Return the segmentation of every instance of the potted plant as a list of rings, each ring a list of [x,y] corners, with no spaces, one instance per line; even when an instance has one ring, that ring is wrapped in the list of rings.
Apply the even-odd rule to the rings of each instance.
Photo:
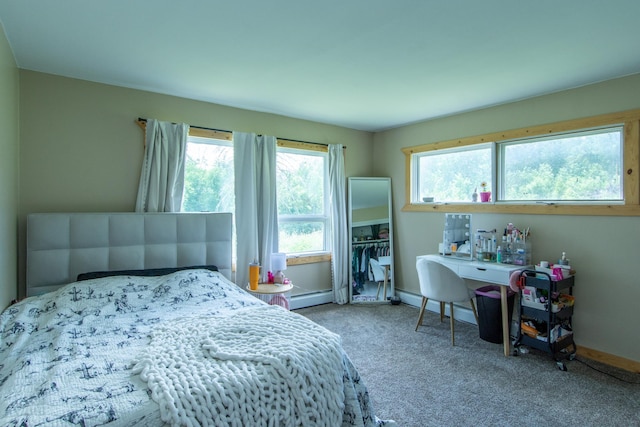
[[[489,202],[491,199],[491,193],[492,192],[487,189],[487,183],[483,181],[481,184],[480,201],[483,202]]]

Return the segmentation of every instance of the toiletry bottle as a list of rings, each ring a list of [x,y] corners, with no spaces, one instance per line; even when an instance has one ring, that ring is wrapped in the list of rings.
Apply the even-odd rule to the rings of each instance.
[[[496,257],[496,261],[497,263],[501,263],[502,261],[502,250],[501,246],[498,246],[497,249]]]
[[[568,265],[568,262],[566,256],[566,252],[562,252],[561,258],[558,263],[561,265]]]

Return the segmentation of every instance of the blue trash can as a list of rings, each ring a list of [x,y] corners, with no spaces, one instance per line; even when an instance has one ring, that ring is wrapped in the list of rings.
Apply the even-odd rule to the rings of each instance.
[[[475,290],[477,305],[480,338],[489,342],[503,344],[500,285],[488,285]],[[511,289],[507,289],[508,318],[510,323],[512,318],[515,293]]]

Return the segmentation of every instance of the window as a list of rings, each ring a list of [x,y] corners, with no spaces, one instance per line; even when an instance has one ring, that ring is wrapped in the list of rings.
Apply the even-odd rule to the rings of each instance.
[[[404,211],[515,213],[546,214],[640,216],[640,109],[498,132],[446,141],[436,141],[418,146],[402,148],[405,155],[407,191]],[[480,188],[480,182],[487,182],[492,197],[489,203],[473,202],[468,193]]]
[[[494,199],[498,202],[579,202],[622,201],[622,126],[608,128],[587,130],[541,137],[471,145],[463,147],[417,153],[414,157],[414,164],[417,194],[412,199],[417,202],[426,201],[425,197],[434,197],[428,202],[470,202],[480,183],[485,182],[488,190],[492,190],[494,181],[499,190]],[[494,162],[494,149],[498,155],[498,161]]]
[[[181,210],[187,212],[235,212],[234,187],[234,163],[232,142],[209,138],[189,136],[187,144],[185,164],[185,177],[184,192]]]
[[[498,175],[501,186],[498,200],[511,201],[623,201],[622,178],[622,127],[616,127],[499,143],[500,167]]]
[[[278,206],[279,244],[279,250],[286,253],[322,252],[327,250],[328,228],[328,161],[326,153],[297,149],[278,147],[276,158],[276,171]]]
[[[231,141],[203,137],[189,136],[187,142],[185,164],[184,190],[181,211],[186,212],[233,212],[232,235],[232,257],[235,264],[236,254],[235,199],[234,180],[234,166],[233,145]]]
[[[323,252],[328,250],[329,215],[328,202],[328,161],[327,152],[287,147],[287,144],[279,141],[276,156],[276,170],[279,223],[279,250],[290,254],[295,253],[299,254]],[[234,171],[233,141],[189,135],[187,143],[185,166],[185,179],[182,212],[235,212]],[[234,223],[233,240],[235,255],[235,225]]]
[[[492,144],[481,144],[477,146],[471,146],[458,149],[437,150],[415,154],[414,159],[414,165],[416,184],[416,193],[413,199],[417,201],[454,202],[471,202],[473,193],[477,190],[481,182],[490,183],[492,174]]]

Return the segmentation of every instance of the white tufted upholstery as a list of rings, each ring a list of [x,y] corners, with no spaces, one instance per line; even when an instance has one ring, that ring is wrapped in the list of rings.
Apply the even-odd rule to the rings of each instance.
[[[39,213],[27,215],[27,269],[26,276],[27,296],[38,295],[55,289],[61,285],[75,281],[78,274],[90,272],[191,266],[196,265],[216,265],[222,274],[230,280],[232,259],[231,247],[232,231],[232,215],[228,213]]]

